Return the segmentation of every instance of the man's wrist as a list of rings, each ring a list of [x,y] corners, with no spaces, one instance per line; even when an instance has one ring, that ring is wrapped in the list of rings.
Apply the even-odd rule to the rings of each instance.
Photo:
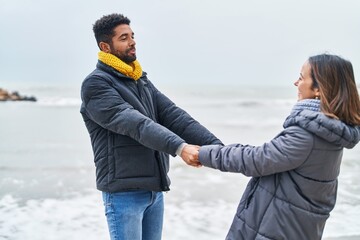
[[[187,144],[188,143],[183,143],[177,148],[176,153],[176,155],[181,156],[181,154],[184,148]]]

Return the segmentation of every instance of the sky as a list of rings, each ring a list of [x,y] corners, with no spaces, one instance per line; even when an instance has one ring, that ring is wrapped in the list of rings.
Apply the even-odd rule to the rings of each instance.
[[[50,0],[0,0],[0,87],[6,88],[15,84],[36,85],[80,85],[83,79],[96,67],[98,49],[92,30],[93,23],[102,16],[112,13],[121,13],[131,19],[131,27],[135,34],[138,60],[151,81],[156,84],[179,85],[250,85],[281,86],[291,84],[298,78],[301,66],[309,56],[326,52],[339,55],[351,61],[354,67],[356,79],[360,82],[360,0],[252,0],[183,0],[179,1],[165,0]]]

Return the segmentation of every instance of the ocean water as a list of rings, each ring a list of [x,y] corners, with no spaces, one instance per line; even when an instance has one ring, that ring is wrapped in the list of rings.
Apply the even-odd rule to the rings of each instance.
[[[100,192],[95,189],[95,172],[89,138],[79,112],[79,86],[72,87],[29,87],[17,90],[24,95],[36,95],[38,102],[0,102],[0,240],[10,239],[15,240],[56,240],[85,238],[89,240],[109,239]],[[273,138],[282,128],[282,124],[296,100],[296,88],[256,87],[201,87],[193,89],[189,86],[159,88],[165,93],[178,105],[186,110],[227,144],[240,143],[258,145]],[[209,240],[224,239],[248,179],[240,174],[224,173],[203,167],[199,169],[188,167],[179,157],[171,159],[170,177],[172,181],[171,190],[165,194],[165,218],[163,240],[182,240],[186,239]],[[326,225],[323,239],[360,239],[360,147],[356,146],[353,150],[345,150],[340,176],[337,203]]]

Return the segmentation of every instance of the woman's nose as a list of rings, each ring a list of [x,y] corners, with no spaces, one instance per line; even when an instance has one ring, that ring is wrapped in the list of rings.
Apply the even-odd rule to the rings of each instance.
[[[295,86],[298,86],[298,81],[297,79],[294,83]]]

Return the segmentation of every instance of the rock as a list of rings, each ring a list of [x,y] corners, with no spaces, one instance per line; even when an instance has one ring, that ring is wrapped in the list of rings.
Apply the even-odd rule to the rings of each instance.
[[[37,99],[33,96],[27,97],[29,96],[22,96],[16,91],[9,93],[8,91],[1,88],[0,89],[0,101],[37,101]]]

